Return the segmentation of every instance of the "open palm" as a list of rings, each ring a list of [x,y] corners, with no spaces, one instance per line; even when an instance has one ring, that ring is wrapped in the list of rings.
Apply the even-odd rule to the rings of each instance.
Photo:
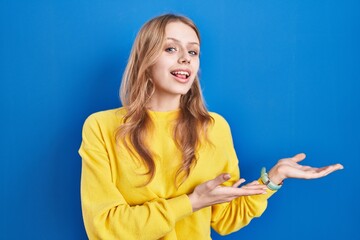
[[[314,179],[323,177],[333,172],[344,168],[341,164],[335,164],[318,168],[317,167],[307,166],[298,164],[307,157],[304,153],[300,153],[291,158],[287,158],[279,160],[277,164],[269,171],[269,176],[272,181],[276,183],[280,183],[287,178],[310,179]]]

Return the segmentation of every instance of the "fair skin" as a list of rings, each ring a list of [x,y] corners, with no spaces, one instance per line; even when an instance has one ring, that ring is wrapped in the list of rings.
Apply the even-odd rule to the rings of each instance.
[[[152,80],[155,86],[155,91],[147,107],[154,111],[171,111],[179,108],[180,100],[181,95],[188,92],[192,84],[199,69],[199,57],[200,47],[199,40],[194,30],[186,24],[179,22],[173,22],[166,25],[165,34],[166,41],[160,56],[151,69]],[[241,179],[229,187],[221,185],[232,177],[228,173],[223,173],[215,178],[197,186],[192,193],[188,195],[194,211],[216,204],[221,203],[228,202],[238,197],[243,196],[262,194],[266,193],[267,187],[256,180],[246,185],[239,187],[245,180]],[[270,180],[277,184],[281,183],[287,178],[310,179],[321,178],[344,167],[340,164],[336,164],[318,168],[298,164],[307,157],[302,152],[290,158],[285,158],[278,161],[271,169],[268,173]]]
[[[186,94],[191,87],[198,72],[200,63],[199,58],[200,47],[199,40],[194,30],[187,25],[180,22],[171,22],[166,26],[165,33],[165,42],[160,56],[152,67],[151,70],[151,78],[155,86],[155,91],[149,103],[148,107],[153,110],[158,111],[170,111],[179,108],[180,100],[181,95]]]
[[[232,177],[227,174],[222,174],[214,179],[197,186],[189,196],[194,212],[205,207],[210,206],[216,203],[228,202],[238,197],[242,196],[260,194],[253,190],[247,187],[249,184],[238,189],[239,182],[230,187],[220,186],[225,182]],[[276,165],[269,171],[268,175],[271,180],[272,181],[277,184],[282,183],[286,178],[309,179],[314,179],[324,177],[337,170],[343,169],[342,164],[336,164],[318,168],[300,165],[299,162],[305,159],[305,153],[301,153],[289,158],[280,159]],[[258,184],[263,186],[262,184]]]

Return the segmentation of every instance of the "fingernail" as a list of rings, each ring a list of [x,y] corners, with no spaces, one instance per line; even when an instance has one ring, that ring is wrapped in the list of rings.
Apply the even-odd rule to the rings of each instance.
[[[231,178],[230,174],[225,174],[223,178],[226,180],[229,180]]]

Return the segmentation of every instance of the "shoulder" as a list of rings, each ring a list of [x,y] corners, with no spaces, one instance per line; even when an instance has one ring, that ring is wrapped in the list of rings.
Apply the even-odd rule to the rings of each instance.
[[[213,119],[213,124],[214,128],[230,129],[228,128],[230,128],[228,123],[226,119],[221,115],[215,112],[209,112],[210,115]]]
[[[209,113],[213,120],[211,125],[209,126],[208,131],[208,136],[211,142],[215,145],[224,147],[224,143],[226,146],[230,146],[233,144],[229,144],[232,140],[231,130],[229,125],[226,119],[221,115],[217,113],[213,112],[209,112]]]
[[[210,138],[214,139],[214,138],[222,141],[231,137],[231,131],[230,126],[225,118],[221,115],[217,113],[213,112],[209,112],[210,115],[213,119],[212,123],[209,128],[209,134]]]
[[[118,125],[122,120],[125,114],[126,110],[122,107],[120,108],[119,108],[107,110],[96,112],[87,117],[84,124],[84,128],[86,128],[90,127],[90,128],[102,126],[106,126],[110,127],[114,125]]]
[[[91,120],[95,119],[102,120],[104,119],[121,118],[125,115],[125,108],[121,107],[119,108],[118,108],[106,110],[101,111],[93,113],[92,114],[88,116],[87,120]]]

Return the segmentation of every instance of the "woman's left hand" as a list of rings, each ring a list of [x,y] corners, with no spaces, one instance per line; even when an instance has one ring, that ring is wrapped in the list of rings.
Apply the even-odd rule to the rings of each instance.
[[[341,164],[336,164],[323,167],[319,168],[308,166],[300,165],[299,162],[305,159],[306,155],[303,153],[301,153],[296,155],[291,158],[287,158],[279,160],[277,164],[267,173],[272,182],[279,184],[283,182],[287,178],[309,179],[313,179],[320,178],[326,176],[331,173],[344,168]]]

